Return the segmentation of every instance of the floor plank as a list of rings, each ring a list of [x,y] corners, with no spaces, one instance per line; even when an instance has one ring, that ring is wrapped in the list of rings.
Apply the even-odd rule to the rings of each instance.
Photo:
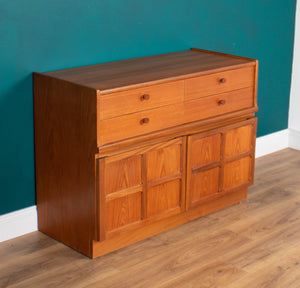
[[[273,288],[300,288],[300,151],[287,149],[256,159],[255,183],[249,190],[248,200],[145,240],[93,260],[84,256],[39,232],[35,232],[7,241],[0,243],[0,287],[18,288],[25,287],[40,287],[111,288],[116,287],[171,288],[175,287],[220,288],[258,288],[262,287]]]

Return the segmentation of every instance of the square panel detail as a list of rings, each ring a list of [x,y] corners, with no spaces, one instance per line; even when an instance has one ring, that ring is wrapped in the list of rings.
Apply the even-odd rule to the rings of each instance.
[[[203,199],[215,194],[219,192],[219,171],[220,169],[221,168],[217,167],[212,169],[206,170],[191,176],[190,192],[190,196],[189,201],[190,201],[190,205],[193,206],[193,203],[196,203]]]
[[[134,194],[130,194],[107,202],[105,206],[105,226],[106,232],[123,226],[137,221],[141,220],[141,192],[139,192]]]
[[[155,186],[148,189],[147,202],[147,212],[148,216],[153,216],[164,212],[168,212],[170,210],[175,208],[180,207],[181,182],[179,179],[172,181],[166,183]]]
[[[189,150],[189,159],[191,167],[194,168],[217,161],[220,159],[221,147],[221,134],[218,134],[207,137],[201,138],[199,137],[200,133],[199,135],[191,136],[190,142],[191,146]]]
[[[253,135],[253,126],[251,125],[246,125],[248,126],[244,126],[233,129],[227,132],[225,138],[226,136],[225,145],[225,156],[231,156],[245,152],[249,151],[251,148],[252,141]]]
[[[109,194],[118,191],[135,186],[141,184],[141,155],[131,156],[131,157],[119,160],[112,161],[106,164],[105,171],[105,194]]]
[[[159,179],[169,175],[180,173],[181,169],[181,144],[175,144],[170,146],[158,149],[152,151],[147,154],[147,180],[150,181],[155,179]]]
[[[225,164],[224,170],[224,174],[223,189],[227,189],[248,182],[250,177],[250,171],[251,159],[248,155],[248,157],[242,158],[238,160]]]

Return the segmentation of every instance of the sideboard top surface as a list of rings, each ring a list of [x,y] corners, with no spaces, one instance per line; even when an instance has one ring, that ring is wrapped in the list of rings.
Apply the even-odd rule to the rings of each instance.
[[[145,85],[148,83],[169,81],[203,73],[207,73],[225,69],[247,65],[253,65],[255,60],[247,58],[239,57],[196,49],[193,49],[184,51],[158,55],[106,63],[44,73],[46,75],[100,91],[101,94],[112,93],[124,89],[132,88]]]

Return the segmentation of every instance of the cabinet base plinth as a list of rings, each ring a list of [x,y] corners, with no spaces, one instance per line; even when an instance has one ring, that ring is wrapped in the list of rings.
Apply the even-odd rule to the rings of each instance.
[[[204,203],[196,207],[184,212],[145,226],[133,231],[131,231],[113,238],[99,242],[97,241],[93,241],[92,246],[92,258],[98,257],[127,246],[176,227],[201,217],[217,211],[247,199],[247,193],[248,187],[245,188],[234,190],[225,194],[221,197],[209,202]]]

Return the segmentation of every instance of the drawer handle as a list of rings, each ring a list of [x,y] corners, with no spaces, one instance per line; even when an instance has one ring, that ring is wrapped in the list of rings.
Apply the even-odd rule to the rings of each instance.
[[[149,118],[144,118],[139,122],[142,124],[148,124],[150,120]]]
[[[223,100],[219,100],[218,103],[219,107],[221,105],[225,105],[226,101],[222,99]]]
[[[219,83],[223,84],[226,83],[226,78],[221,78],[219,81]]]
[[[141,101],[148,100],[150,99],[150,95],[148,94],[143,94],[141,97]]]

